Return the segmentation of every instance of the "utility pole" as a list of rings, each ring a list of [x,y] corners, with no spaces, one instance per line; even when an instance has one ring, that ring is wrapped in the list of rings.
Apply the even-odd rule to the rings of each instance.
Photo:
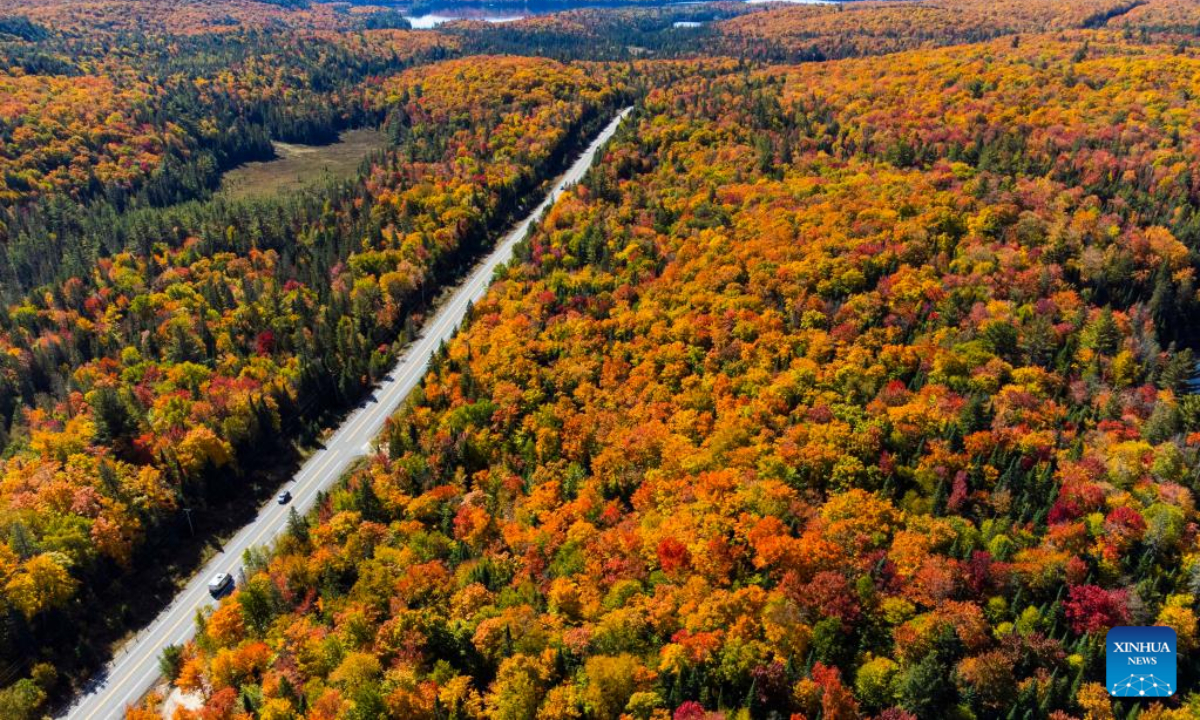
[[[190,533],[193,538],[195,534],[191,516],[192,508],[184,508],[184,512],[188,522]]]

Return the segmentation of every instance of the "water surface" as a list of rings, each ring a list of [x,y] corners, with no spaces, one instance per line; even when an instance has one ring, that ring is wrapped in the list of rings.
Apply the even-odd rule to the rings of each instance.
[[[484,6],[465,6],[450,4],[425,5],[415,13],[405,14],[406,18],[414,29],[431,29],[455,20],[480,20],[491,23],[507,23],[528,17],[586,8],[606,9],[692,6],[706,3],[685,0],[681,2],[667,2],[657,5],[564,2],[551,5],[510,3],[497,3]],[[837,0],[742,0],[748,4],[759,4],[772,2],[802,4],[837,4]],[[694,28],[703,24],[692,21],[680,21],[673,24],[677,28]]]

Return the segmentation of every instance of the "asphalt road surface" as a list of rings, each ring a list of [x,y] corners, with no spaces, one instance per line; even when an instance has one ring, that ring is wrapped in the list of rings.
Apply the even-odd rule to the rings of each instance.
[[[290,508],[294,507],[301,515],[311,509],[319,493],[330,488],[354,460],[368,453],[372,439],[381,431],[385,422],[420,381],[439,346],[454,335],[469,305],[483,297],[497,267],[511,259],[515,245],[525,236],[529,228],[568,186],[578,182],[590,167],[599,148],[610,139],[631,108],[626,108],[598,135],[570,168],[561,176],[545,199],[503,238],[425,324],[417,340],[407,348],[384,383],[378,386],[367,403],[354,412],[326,442],[324,448],[312,455],[286,487],[294,497],[289,505],[279,505],[274,498],[261,508],[257,518],[242,529],[190,581],[152,623],[127,642],[108,665],[92,679],[64,717],[82,720],[116,720],[123,717],[127,706],[137,702],[160,678],[158,658],[165,646],[184,643],[193,636],[196,610],[214,602],[207,591],[208,580],[218,572],[230,573],[241,581],[241,559],[245,549],[268,542],[286,530]]]

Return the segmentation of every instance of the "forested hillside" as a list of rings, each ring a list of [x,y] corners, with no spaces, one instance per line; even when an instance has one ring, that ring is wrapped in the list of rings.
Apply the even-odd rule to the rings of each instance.
[[[5,373],[0,398],[10,449],[2,474],[14,558],[5,587],[12,605],[30,619],[71,599],[68,568],[87,573],[99,555],[126,566],[145,525],[152,525],[193,492],[189,486],[237,468],[238,449],[258,444],[281,425],[281,401],[291,417],[354,398],[368,379],[384,373],[415,296],[467,245],[480,243],[562,151],[574,128],[599,113],[607,93],[582,72],[517,59],[485,58],[409,72],[382,86],[373,102],[393,108],[388,123],[404,144],[375,166],[360,186],[342,188],[332,199],[307,198],[275,206],[209,204],[136,215],[136,233],[157,240],[144,253],[124,252],[103,258],[88,277],[76,277],[12,307],[0,323]],[[51,561],[59,563],[45,583],[26,566]],[[502,93],[520,86],[523,110],[502,103]],[[478,162],[452,162],[466,146],[474,149]],[[454,78],[455,95],[445,93],[447,78]]]
[[[313,3],[303,0],[86,0],[66,3],[62,0],[0,0],[0,12],[27,18],[33,22],[69,32],[74,35],[88,37],[110,32],[146,32],[176,35],[196,35],[214,33],[236,33],[252,28],[285,27],[295,29],[346,29],[352,26],[358,14],[331,3]]]
[[[1110,717],[1103,677],[1103,630],[1118,624],[1167,624],[1178,631],[1184,676],[1195,674],[1195,474],[1200,407],[1186,391],[1192,355],[1179,349],[1194,311],[1194,157],[1184,131],[1200,121],[1187,101],[1200,61],[1159,49],[1095,39],[1024,39],[836,64],[745,72],[710,64],[658,85],[585,184],[559,203],[381,440],[378,454],[268,556],[251,559],[260,572],[213,616],[179,660],[177,685],[206,697],[205,716],[319,717],[694,718],[745,713],[753,717]],[[1187,718],[1198,709],[1187,694],[1142,716]]]
[[[441,59],[454,52],[454,40],[429,34],[387,30],[340,34],[208,36],[190,39],[156,37],[139,40],[142,55],[113,57],[106,40],[51,37],[36,43],[12,43],[3,48],[25,66],[0,77],[15,90],[4,99],[8,111],[0,169],[4,201],[0,206],[0,299],[15,300],[23,290],[87,273],[101,256],[135,248],[116,226],[127,224],[128,211],[163,207],[209,196],[222,172],[240,163],[273,157],[272,139],[303,143],[331,143],[345,127],[383,122],[387,109],[365,102],[367,88],[408,67]]]
[[[198,614],[198,636],[161,658],[167,684],[129,711],[129,718],[174,718],[701,719],[1185,718],[1200,715],[1196,490],[1200,471],[1200,403],[1195,394],[1200,233],[1200,14],[1185,0],[924,0],[768,7],[735,3],[575,9],[505,23],[457,22],[433,31],[408,30],[400,8],[312,2],[0,1],[0,597],[0,718],[36,718],[62,705],[127,632],[147,622],[222,535],[243,523],[395,361],[438,295],[510,225],[619,106],[636,107],[591,172],[540,220],[362,462],[272,544],[249,553],[235,592]],[[225,170],[274,157],[276,143],[327,144],[357,127],[381,129],[388,142],[351,178],[259,200],[233,202],[213,193]],[[1180,692],[1144,705],[1110,700],[1104,686],[1104,632],[1116,625],[1158,625],[1178,633]]]
[[[951,3],[859,2],[843,5],[788,5],[722,22],[717,28],[716,49],[772,60],[841,58],[867,54],[878,54],[925,46],[930,47],[979,41],[998,36],[1100,27],[1142,5],[1138,0],[960,0]]]
[[[187,528],[181,514],[233,495],[253,465],[242,458],[246,448],[285,447],[290,436],[308,435],[388,369],[394,352],[412,333],[425,300],[511,216],[617,102],[622,83],[606,71],[517,58],[480,57],[370,78],[356,87],[324,89],[313,72],[348,63],[400,63],[437,45],[436,38],[388,33],[328,39],[335,60],[304,53],[281,64],[253,37],[233,45],[206,40],[197,52],[240,53],[237,65],[173,85],[159,95],[112,95],[100,79],[20,75],[11,103],[29,103],[17,117],[72,144],[82,131],[97,150],[123,159],[135,148],[152,147],[122,176],[106,162],[83,157],[26,185],[40,190],[35,197],[9,196],[10,303],[0,319],[0,500],[3,532],[0,602],[10,618],[0,649],[10,663],[41,647],[44,660],[55,660],[60,645],[90,654],[89,640],[71,640],[72,628],[91,617],[131,568],[155,561],[142,545],[157,547]],[[178,92],[201,125],[212,121],[202,113],[221,112],[271,153],[267,132],[288,139],[288,121],[270,113],[279,106],[304,123],[303,101],[383,124],[394,144],[357,182],[264,204],[215,201],[166,206],[137,192],[160,177],[176,149],[183,169],[218,141],[166,119],[180,106]],[[26,138],[20,124],[12,132],[11,161],[22,168],[48,168],[53,148]],[[50,82],[95,88],[96,101],[49,87],[37,97],[27,87]],[[157,120],[169,134],[158,145],[132,132]],[[46,283],[23,295],[12,292],[37,279]],[[105,620],[116,629],[127,619],[118,611]],[[145,114],[125,121],[114,106]],[[69,257],[46,255],[57,240]],[[183,195],[204,196],[207,180]]]

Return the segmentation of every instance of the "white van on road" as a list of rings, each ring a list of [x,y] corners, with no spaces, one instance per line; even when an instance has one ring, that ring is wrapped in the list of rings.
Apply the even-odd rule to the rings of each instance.
[[[232,588],[234,583],[232,575],[225,573],[217,573],[210,581],[208,585],[208,590],[213,597],[219,598],[227,591]]]

